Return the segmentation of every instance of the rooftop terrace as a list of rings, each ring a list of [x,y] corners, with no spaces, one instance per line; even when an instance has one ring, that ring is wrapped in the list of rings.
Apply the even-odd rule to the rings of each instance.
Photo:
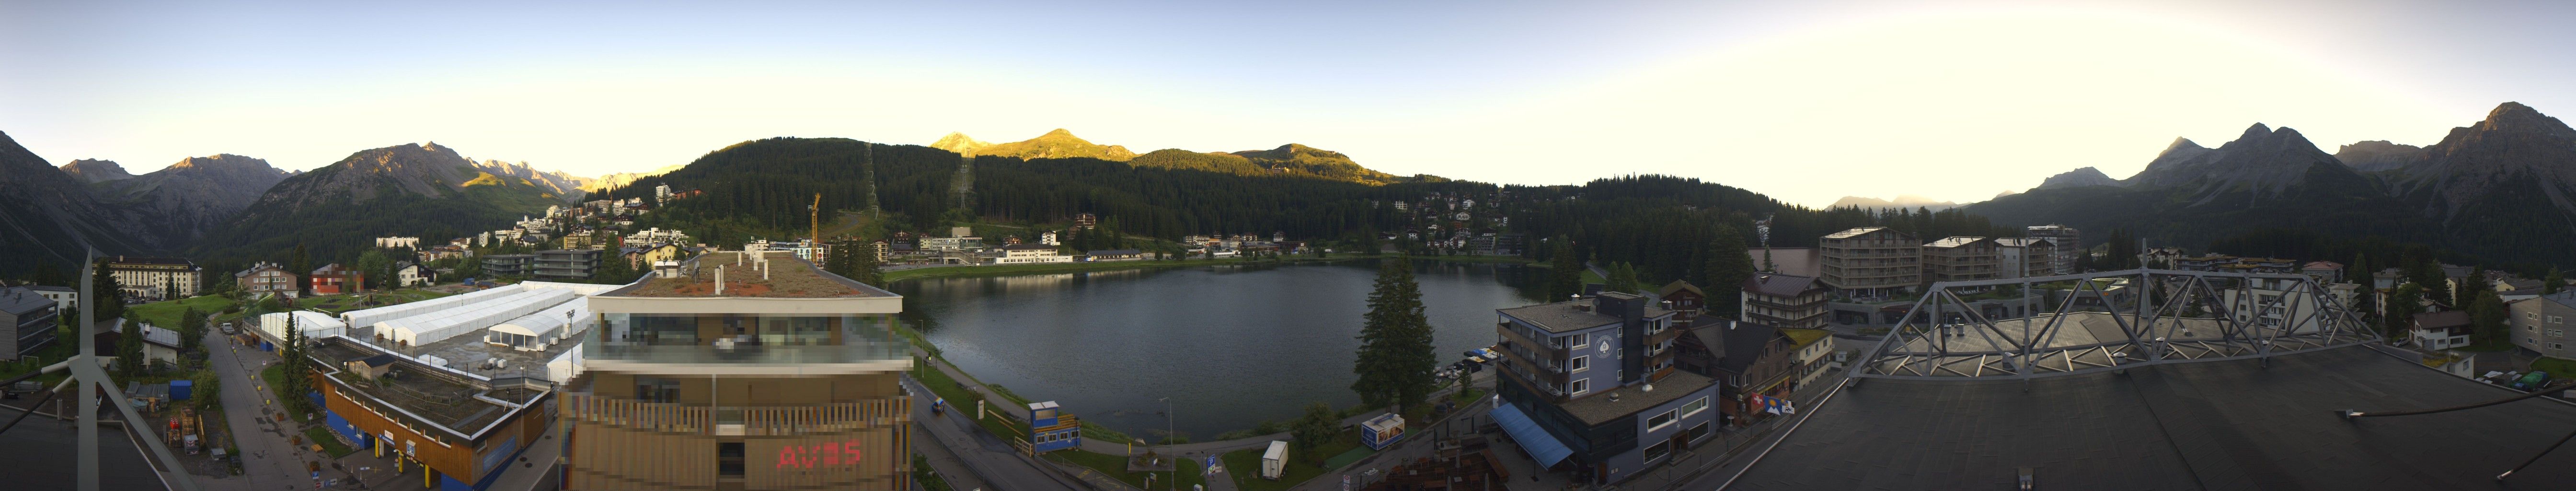
[[[895,295],[880,289],[824,272],[789,252],[758,252],[725,251],[705,254],[681,263],[678,276],[649,275],[635,284],[601,294],[614,297],[779,298],[843,298],[890,297]],[[720,295],[716,283],[720,269],[723,283]]]

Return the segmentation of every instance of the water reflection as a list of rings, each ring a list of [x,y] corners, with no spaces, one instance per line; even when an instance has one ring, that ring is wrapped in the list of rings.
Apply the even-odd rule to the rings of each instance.
[[[907,297],[904,320],[921,329],[951,362],[984,380],[1037,400],[1059,400],[1072,414],[1141,436],[1160,434],[1165,422],[1159,397],[1175,397],[1181,433],[1203,440],[1225,431],[1248,428],[1262,419],[1289,419],[1307,402],[1324,401],[1340,407],[1358,402],[1348,389],[1360,322],[1377,264],[1374,260],[1316,264],[1275,264],[975,278],[935,278],[898,283],[891,289]],[[1419,261],[1414,266],[1442,358],[1493,343],[1493,309],[1532,304],[1543,295],[1521,288],[1543,284],[1545,270],[1516,265]]]

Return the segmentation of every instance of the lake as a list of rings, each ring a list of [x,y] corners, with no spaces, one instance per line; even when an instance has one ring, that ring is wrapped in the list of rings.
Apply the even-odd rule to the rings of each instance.
[[[896,283],[890,289],[906,297],[905,310],[951,363],[989,384],[1000,385],[1034,401],[1058,400],[1070,414],[1151,440],[1165,428],[1163,397],[1172,398],[1178,431],[1198,442],[1266,420],[1293,419],[1307,403],[1322,401],[1341,409],[1359,402],[1348,386],[1357,378],[1351,371],[1367,296],[1373,288],[1377,259],[1321,263],[1157,269],[1002,277],[920,279]],[[1435,347],[1444,364],[1494,342],[1495,310],[1539,302],[1525,287],[1543,285],[1545,270],[1521,265],[1414,261],[1427,316],[1435,328]]]

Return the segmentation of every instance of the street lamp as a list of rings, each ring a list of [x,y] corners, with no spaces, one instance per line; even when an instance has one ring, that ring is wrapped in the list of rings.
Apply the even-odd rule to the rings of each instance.
[[[1169,474],[1173,476],[1167,489],[1176,491],[1177,485],[1178,455],[1174,453],[1173,448],[1176,441],[1176,427],[1174,419],[1173,405],[1168,396],[1157,400],[1166,403],[1167,408],[1166,412],[1167,420],[1166,449],[1165,453],[1168,458],[1174,459],[1174,468]]]

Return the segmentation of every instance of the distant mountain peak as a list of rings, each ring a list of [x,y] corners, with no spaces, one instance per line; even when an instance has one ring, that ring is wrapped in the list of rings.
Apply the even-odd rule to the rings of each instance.
[[[2504,102],[2494,109],[2477,126],[2478,131],[2524,132],[2541,134],[2564,138],[2576,138],[2576,132],[2559,119],[2545,115],[2535,109],[2517,102]]]
[[[2426,155],[2424,148],[2410,145],[2398,144],[2385,140],[2370,140],[2343,145],[2333,154],[2338,160],[2359,171],[2368,172],[2382,171],[2402,168],[2422,160]]]
[[[2257,138],[2271,134],[2273,131],[2265,124],[2258,122],[2249,127],[2240,135],[2239,139]]]
[[[2046,179],[2034,189],[2049,189],[2088,186],[2119,186],[2120,182],[2109,177],[2094,167],[2087,166],[2054,175]],[[2191,143],[2187,140],[2177,139],[2178,145],[2186,145]],[[2168,152],[2173,151],[2169,148]]]
[[[1005,143],[987,143],[973,140],[960,133],[951,133],[931,146],[970,156],[1004,156],[1025,159],[1058,158],[1091,158],[1124,162],[1133,159],[1138,155],[1120,145],[1099,145],[1076,136],[1066,129],[1058,128],[1031,139]]]
[[[70,175],[84,183],[92,183],[128,179],[136,177],[117,163],[109,160],[93,159],[78,159],[58,167],[64,173]]]

